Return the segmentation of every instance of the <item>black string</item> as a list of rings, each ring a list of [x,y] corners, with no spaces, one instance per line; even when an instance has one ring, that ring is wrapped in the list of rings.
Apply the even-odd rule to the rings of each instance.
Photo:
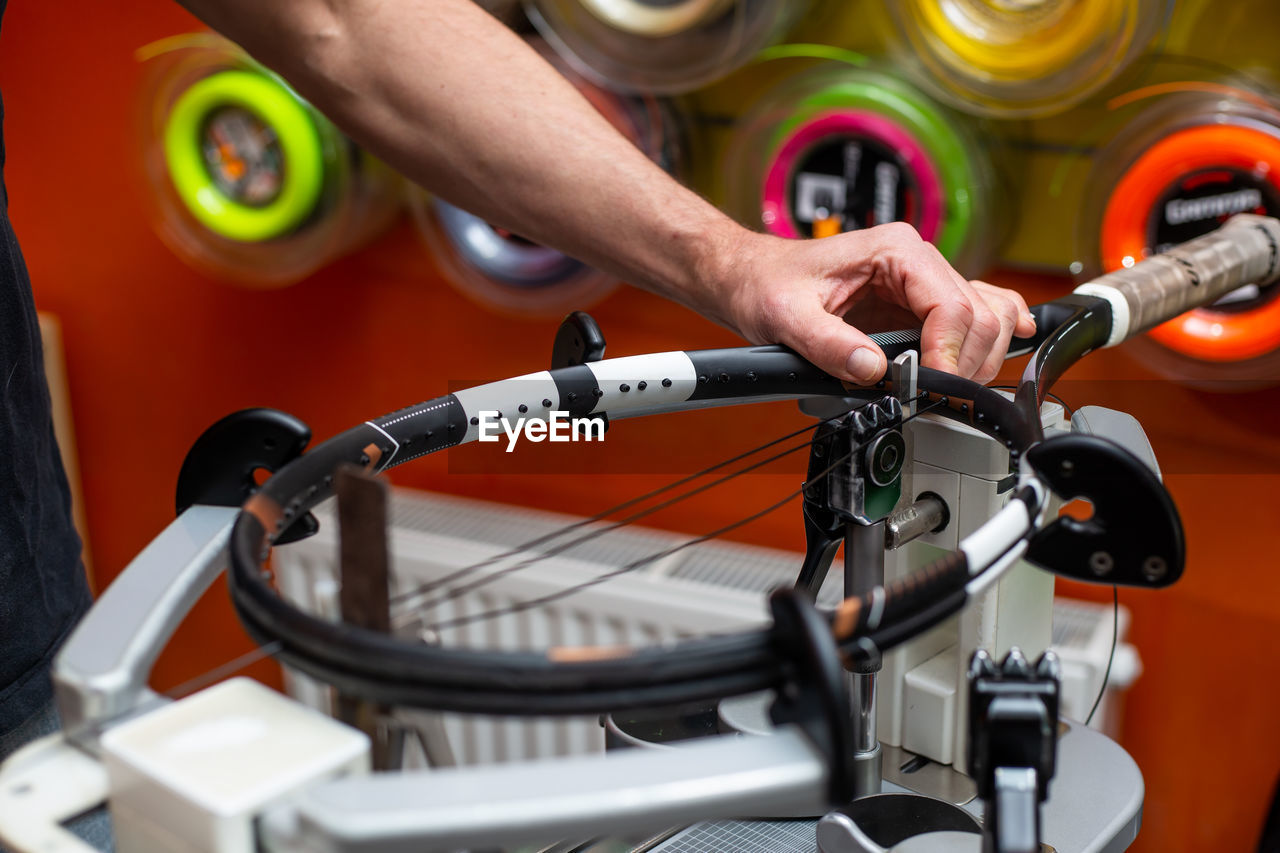
[[[811,446],[811,441],[805,440],[797,445],[732,472],[646,509],[633,514],[597,530],[592,531],[534,555],[514,565],[481,577],[467,584],[452,587],[442,594],[418,605],[420,610],[428,610],[487,585],[496,580],[513,574],[541,561],[560,554],[594,539],[631,524],[638,520],[724,483],[730,480]],[[481,567],[497,563],[500,557],[477,565]],[[434,581],[430,586],[437,589],[440,584]]]
[[[172,702],[186,697],[214,684],[221,682],[245,668],[259,661],[273,656],[284,648],[282,641],[272,641],[249,651],[213,669],[196,676],[161,694],[150,694],[136,705],[130,712],[134,716],[156,710]]]
[[[1113,585],[1113,629],[1111,650],[1104,676],[1096,698],[1085,722],[1086,727],[1089,726],[1095,714],[1106,691],[1117,647],[1118,633],[1118,586]]]
[[[796,430],[640,496],[626,501],[587,518],[520,544],[498,555],[464,567],[442,577],[419,585],[413,589],[391,596],[390,603],[397,604],[454,583],[478,571],[525,552],[588,525],[601,521],[609,516],[684,485],[727,466],[743,460],[791,438],[810,432],[827,423],[845,416],[845,411]],[[808,445],[808,441],[761,463],[747,467],[687,493],[634,514],[618,522],[545,552],[520,565],[521,568],[539,560],[561,553],[569,548],[638,520],[707,489],[789,454]],[[435,606],[434,602],[419,606]],[[449,596],[441,600],[447,600],[457,596]]]
[[[520,544],[499,555],[459,569],[443,577],[420,585],[412,590],[397,594],[390,599],[392,603],[399,603],[442,586],[448,585],[474,572],[521,553],[590,524],[600,521],[615,513],[657,496],[741,460],[788,439],[815,429],[827,422],[843,416],[841,414],[794,431],[771,441],[644,494],[602,511],[597,514]]]
[[[708,533],[692,538],[672,547],[639,559],[585,582],[499,609],[481,612],[427,625],[423,629],[437,632],[446,629],[517,613],[559,600],[613,578],[633,571],[673,555],[693,545],[702,543],[744,526],[780,508],[801,495],[815,482],[822,480],[831,472],[875,440],[874,436],[834,461],[811,480],[779,501],[751,515]],[[939,400],[902,419],[905,423],[941,405],[943,401]]]
[[[424,630],[437,631],[516,613],[556,601],[595,585],[635,570],[672,555],[690,546],[707,541],[758,519],[780,508],[804,492],[803,487],[778,502],[758,512],[709,533],[703,534],[660,552],[652,554],[572,587],[568,587],[536,598],[519,602],[502,609],[486,611],[427,625]],[[840,458],[833,464],[832,469],[852,456],[852,452]]]

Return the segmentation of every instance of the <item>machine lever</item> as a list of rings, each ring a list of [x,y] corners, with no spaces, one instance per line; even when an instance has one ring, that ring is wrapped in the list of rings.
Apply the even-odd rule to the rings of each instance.
[[[551,370],[599,361],[603,359],[606,347],[605,337],[597,322],[588,313],[581,311],[574,311],[565,317],[558,329],[553,342]]]
[[[1025,459],[1063,500],[1082,498],[1093,504],[1093,515],[1085,520],[1063,515],[1037,532],[1030,540],[1026,560],[1060,576],[1087,582],[1159,588],[1172,584],[1181,576],[1185,563],[1185,542],[1180,518],[1171,497],[1153,470],[1117,443],[1096,436],[1077,433],[1052,437],[1029,449]]]
[[[594,387],[595,377],[585,365],[600,361],[604,358],[606,347],[605,337],[597,322],[587,312],[575,311],[567,315],[557,330],[553,343],[551,361],[551,370],[582,373],[580,378]],[[609,419],[607,413],[590,414],[597,401],[585,394],[575,403],[571,394],[566,408],[572,416],[602,421],[604,431],[609,429]]]
[[[259,488],[255,477],[261,469],[273,473],[302,454],[311,437],[309,425],[291,415],[271,408],[251,408],[229,414],[212,425],[193,443],[180,469],[176,492],[176,506],[178,515],[195,504],[239,507]],[[311,512],[299,516],[275,538],[276,545],[293,542],[314,534],[320,526]]]

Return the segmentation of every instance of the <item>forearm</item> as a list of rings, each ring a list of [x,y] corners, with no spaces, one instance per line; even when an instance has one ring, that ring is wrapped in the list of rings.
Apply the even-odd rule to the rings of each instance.
[[[834,375],[862,382],[875,381],[885,372],[885,356],[871,339],[842,320],[868,289],[922,319],[922,363],[989,380],[996,372],[1012,333],[1029,334],[1035,325],[1018,295],[966,282],[910,226],[886,225],[816,241],[790,241],[749,232],[667,176],[595,111],[570,83],[515,35],[467,0],[182,0],[193,12],[275,70],[365,148],[443,198],[530,239],[553,246],[636,285],[670,297],[736,330],[754,342],[786,343]]]
[[[359,143],[432,192],[522,236],[551,245],[644,288],[666,295],[725,321],[716,284],[730,277],[719,267],[732,262],[747,232],[693,193],[671,179],[597,113],[570,83],[518,37],[467,0],[413,0],[409,2],[302,2],[250,11],[238,2],[188,1],[193,10],[277,71]]]

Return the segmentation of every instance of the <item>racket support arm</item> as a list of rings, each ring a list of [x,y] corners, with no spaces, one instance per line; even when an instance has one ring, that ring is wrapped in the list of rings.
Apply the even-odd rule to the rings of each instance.
[[[227,566],[227,542],[238,508],[196,505],[185,510],[122,571],[72,633],[54,661],[53,676],[56,699],[66,737],[88,751],[96,754],[100,733],[113,722],[159,700],[146,686],[152,666],[174,631],[207,588]]]
[[[657,830],[680,823],[789,809],[799,812],[821,809],[828,799],[828,760],[798,726],[786,726],[773,735],[711,739],[674,750],[629,750],[608,755],[394,774],[355,775],[301,790],[290,802],[268,809],[258,822],[261,848],[276,853],[414,853],[542,843],[568,838]]]

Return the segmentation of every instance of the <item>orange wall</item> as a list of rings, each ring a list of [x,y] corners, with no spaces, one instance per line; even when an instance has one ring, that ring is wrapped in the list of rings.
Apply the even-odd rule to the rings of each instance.
[[[131,52],[152,39],[194,29],[194,21],[173,3],[145,0],[123,6],[75,0],[12,0],[0,42],[0,90],[4,94],[11,214],[28,257],[39,306],[62,319],[93,556],[99,584],[104,584],[171,519],[175,475],[190,441],[222,414],[249,405],[272,405],[304,418],[321,438],[374,415],[446,392],[452,383],[505,377],[545,366],[555,324],[501,318],[475,307],[442,283],[404,222],[372,246],[289,289],[267,292],[231,288],[188,270],[159,243],[145,221],[131,143],[137,70]],[[1267,394],[1215,397],[1154,380],[1125,353],[1106,352],[1083,364],[1062,391],[1071,404],[1106,403],[1135,412],[1147,426],[1187,524],[1191,560],[1184,581],[1166,593],[1122,592],[1146,668],[1129,697],[1123,741],[1146,773],[1145,829],[1135,850],[1245,850],[1253,846],[1280,762],[1280,732],[1273,705],[1280,676],[1280,576],[1274,555],[1274,497],[1280,489],[1280,406]],[[757,410],[683,415],[678,424],[631,422],[615,428],[609,443],[628,457],[608,474],[542,475],[451,474],[444,459],[430,459],[393,473],[396,483],[590,513],[733,449],[803,424],[790,405]],[[594,309],[614,354],[733,345],[734,337],[684,310],[627,289]],[[250,649],[219,587],[201,604],[157,667],[156,686],[168,688]],[[795,487],[802,462],[794,465],[659,520],[672,528],[698,532],[719,526]],[[792,506],[741,532],[740,538],[781,547],[800,548],[798,512]],[[1036,302],[1068,289],[1063,279],[1005,276]],[[718,436],[702,457],[677,442],[692,424]],[[1070,593],[1102,600],[1106,591],[1072,587]]]

